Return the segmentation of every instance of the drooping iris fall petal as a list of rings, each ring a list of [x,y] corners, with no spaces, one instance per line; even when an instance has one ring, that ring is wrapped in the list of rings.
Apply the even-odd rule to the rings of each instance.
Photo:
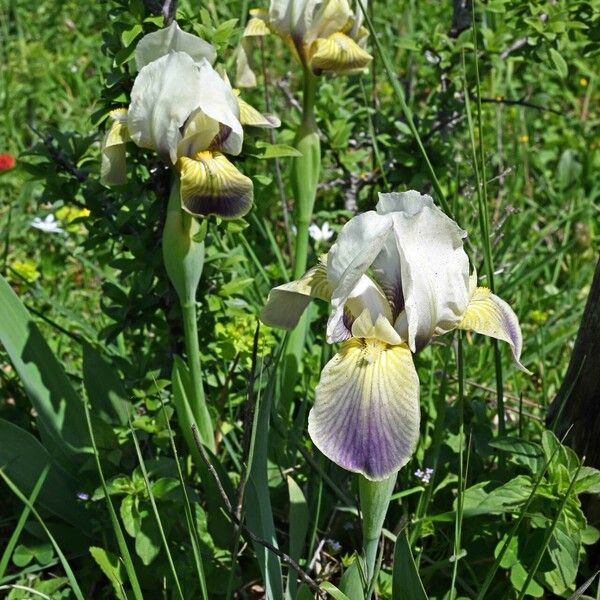
[[[483,287],[477,287],[474,292],[458,326],[459,329],[477,332],[506,342],[510,345],[514,361],[517,367],[526,373],[530,373],[520,362],[522,347],[522,335],[518,319],[511,307],[503,300],[488,289]]]
[[[251,208],[253,196],[253,185],[252,180],[240,173],[234,165],[220,152],[203,151],[198,153],[191,158],[185,157],[180,158],[177,165],[180,172],[181,188],[181,200],[182,208],[192,215],[199,216],[216,215],[226,219],[237,218],[246,214]]]
[[[308,430],[315,445],[330,459],[347,470],[360,473],[370,480],[382,480],[399,470],[412,456],[419,434],[420,411],[419,404],[419,382],[410,351],[406,345],[391,346],[376,339],[352,338],[344,343],[341,349],[324,368],[316,392],[315,403],[309,415]]]

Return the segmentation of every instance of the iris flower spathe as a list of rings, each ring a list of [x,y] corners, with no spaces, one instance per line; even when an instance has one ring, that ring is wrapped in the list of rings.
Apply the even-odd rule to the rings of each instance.
[[[216,51],[205,39],[183,32],[175,21],[169,27],[147,35],[137,45],[134,57],[138,71],[132,90],[130,108],[114,110],[111,114],[113,122],[104,139],[101,175],[101,181],[107,185],[117,185],[126,183],[125,144],[131,141],[140,147],[154,150],[180,173],[181,207],[194,216],[218,215],[227,218],[243,216],[251,207],[253,195],[253,182],[238,170],[224,154],[237,155],[241,152],[243,139],[243,124],[261,127],[276,127],[280,123],[274,118],[263,115],[242,100],[226,78],[221,76],[212,66],[216,58]]]
[[[301,278],[272,289],[261,317],[266,324],[292,329],[312,299],[319,298],[330,303],[331,311],[327,327],[328,342],[342,342],[341,349],[323,369],[309,417],[309,434],[318,448],[334,462],[371,480],[384,480],[407,463],[416,445],[420,426],[419,383],[411,354],[427,345],[432,338],[455,329],[470,330],[509,342],[516,365],[525,370],[520,363],[522,340],[518,319],[508,304],[485,288],[476,286],[476,275],[470,275],[468,258],[463,248],[464,230],[435,206],[431,197],[414,192],[381,194],[376,209],[353,217],[343,228],[327,256]]]
[[[243,36],[237,63],[237,85],[244,87],[256,86],[256,78],[249,65],[250,43],[252,39],[274,32],[285,41],[304,67],[317,75],[324,73],[345,73],[358,72],[364,69],[373,58],[364,48],[364,43],[369,33],[363,26],[363,13],[358,3],[353,11],[348,0],[271,0],[269,10],[253,9]]]

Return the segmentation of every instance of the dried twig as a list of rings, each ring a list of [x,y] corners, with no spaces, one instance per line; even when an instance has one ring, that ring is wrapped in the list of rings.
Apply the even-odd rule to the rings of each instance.
[[[244,524],[240,520],[236,515],[231,503],[217,473],[208,456],[200,438],[195,422],[192,426],[192,431],[195,443],[200,453],[201,457],[214,481],[225,508],[225,510],[231,520],[246,533],[251,540],[261,545],[277,556],[297,574],[303,582],[307,584],[315,593],[317,597],[326,600],[326,594],[319,586],[291,557],[269,542],[259,537],[250,529]]]

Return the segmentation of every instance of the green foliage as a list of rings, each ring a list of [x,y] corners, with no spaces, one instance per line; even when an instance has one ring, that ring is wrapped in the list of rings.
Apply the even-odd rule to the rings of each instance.
[[[434,344],[418,354],[423,420],[421,438],[413,460],[401,470],[376,551],[382,567],[374,584],[378,598],[476,599],[489,579],[483,598],[496,600],[531,597],[596,598],[598,523],[586,520],[585,499],[600,492],[600,474],[544,428],[545,411],[562,381],[598,251],[599,92],[600,4],[597,0],[522,2],[515,0],[476,1],[477,36],[474,40],[471,11],[456,8],[461,2],[369,2],[373,32],[367,44],[377,57],[367,74],[318,79],[315,107],[320,155],[300,174],[318,189],[313,221],[338,231],[353,213],[374,208],[378,192],[416,188],[442,199],[474,243],[467,250],[479,273],[492,263],[495,287],[517,309],[524,333],[524,362],[535,374],[530,378],[514,371],[502,349],[504,411],[498,411],[494,346],[476,336],[464,336],[464,389],[460,403],[453,345]],[[163,265],[161,245],[172,173],[154,153],[129,145],[127,185],[109,190],[99,184],[99,144],[109,110],[127,105],[135,73],[132,54],[140,37],[163,26],[160,1],[124,0],[93,4],[8,1],[0,4],[0,148],[17,156],[17,168],[0,174],[0,467],[11,483],[1,483],[0,506],[0,587],[9,598],[90,596],[95,598],[175,596],[177,578],[185,598],[267,597],[305,600],[314,594],[287,563],[235,525],[191,435],[193,383],[185,358],[179,301]],[[288,217],[295,209],[291,170],[300,115],[301,75],[284,43],[270,35],[255,50],[260,88],[241,92],[247,102],[280,116],[283,125],[271,135],[247,129],[242,154],[233,160],[255,181],[255,206],[245,220],[204,219],[193,242],[206,244],[197,300],[200,359],[210,422],[216,431],[208,454],[225,494],[247,528],[293,558],[332,598],[364,599],[365,576],[356,554],[362,548],[355,479],[327,461],[310,443],[305,424],[321,369],[332,354],[324,334],[327,315],[320,305],[309,308],[288,390],[281,385],[283,336],[261,324],[256,339],[257,317],[271,287],[290,279],[296,237]],[[251,4],[230,0],[196,3],[180,0],[176,17],[183,30],[200,34],[217,47],[222,67],[233,77],[235,50]],[[30,227],[32,217],[54,214],[67,233],[50,235]],[[333,240],[307,240],[308,263],[327,250]],[[482,233],[480,199],[489,207],[489,237]],[[87,399],[95,445],[91,446],[83,399]],[[430,482],[415,476],[416,468],[433,468]],[[477,251],[488,238],[491,262]],[[506,420],[506,433],[499,435],[498,413]],[[128,416],[139,446],[139,459],[128,424]]]

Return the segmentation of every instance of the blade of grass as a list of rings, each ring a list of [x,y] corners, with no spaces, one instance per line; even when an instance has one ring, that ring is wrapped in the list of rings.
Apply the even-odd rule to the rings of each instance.
[[[357,0],[364,15],[367,27],[375,44],[378,53],[381,59],[389,81],[398,100],[405,118],[422,156],[427,166],[431,179],[432,184],[444,211],[448,216],[452,217],[452,212],[441,186],[414,122],[412,112],[407,104],[404,92],[398,80],[392,63],[388,55],[383,48],[370,16],[366,9],[364,0]]]
[[[24,526],[31,511],[28,505],[25,505],[17,523],[7,544],[0,560],[0,581],[3,579],[7,566],[18,541]],[[39,476],[29,498],[29,503],[33,506],[49,472],[50,464],[47,464]]]
[[[32,504],[5,473],[0,467],[0,476],[11,490],[19,499],[23,503],[28,507],[31,512],[35,517],[48,537],[58,556],[67,577],[72,590],[77,600],[84,600],[84,596],[78,584],[74,574],[66,558],[55,539],[47,527],[43,519]],[[49,469],[48,465],[43,472],[45,477]]]
[[[105,497],[111,523],[128,577],[136,600],[143,600],[143,596],[132,559],[125,539],[107,487],[93,430],[89,408],[85,398],[83,402],[87,426],[95,457],[96,465]]]
[[[177,469],[178,476],[184,497],[184,508],[186,519],[186,523],[194,556],[194,561],[203,600],[209,600],[202,556],[200,549],[200,540],[193,516],[189,499],[185,483],[173,434],[162,398],[158,395],[167,427],[169,438]]]
[[[152,490],[152,488],[141,452],[139,444],[129,414],[129,425],[137,456],[148,496],[156,521],[172,575],[180,598],[184,600],[184,597],[179,579],[166,537],[160,516]]]

